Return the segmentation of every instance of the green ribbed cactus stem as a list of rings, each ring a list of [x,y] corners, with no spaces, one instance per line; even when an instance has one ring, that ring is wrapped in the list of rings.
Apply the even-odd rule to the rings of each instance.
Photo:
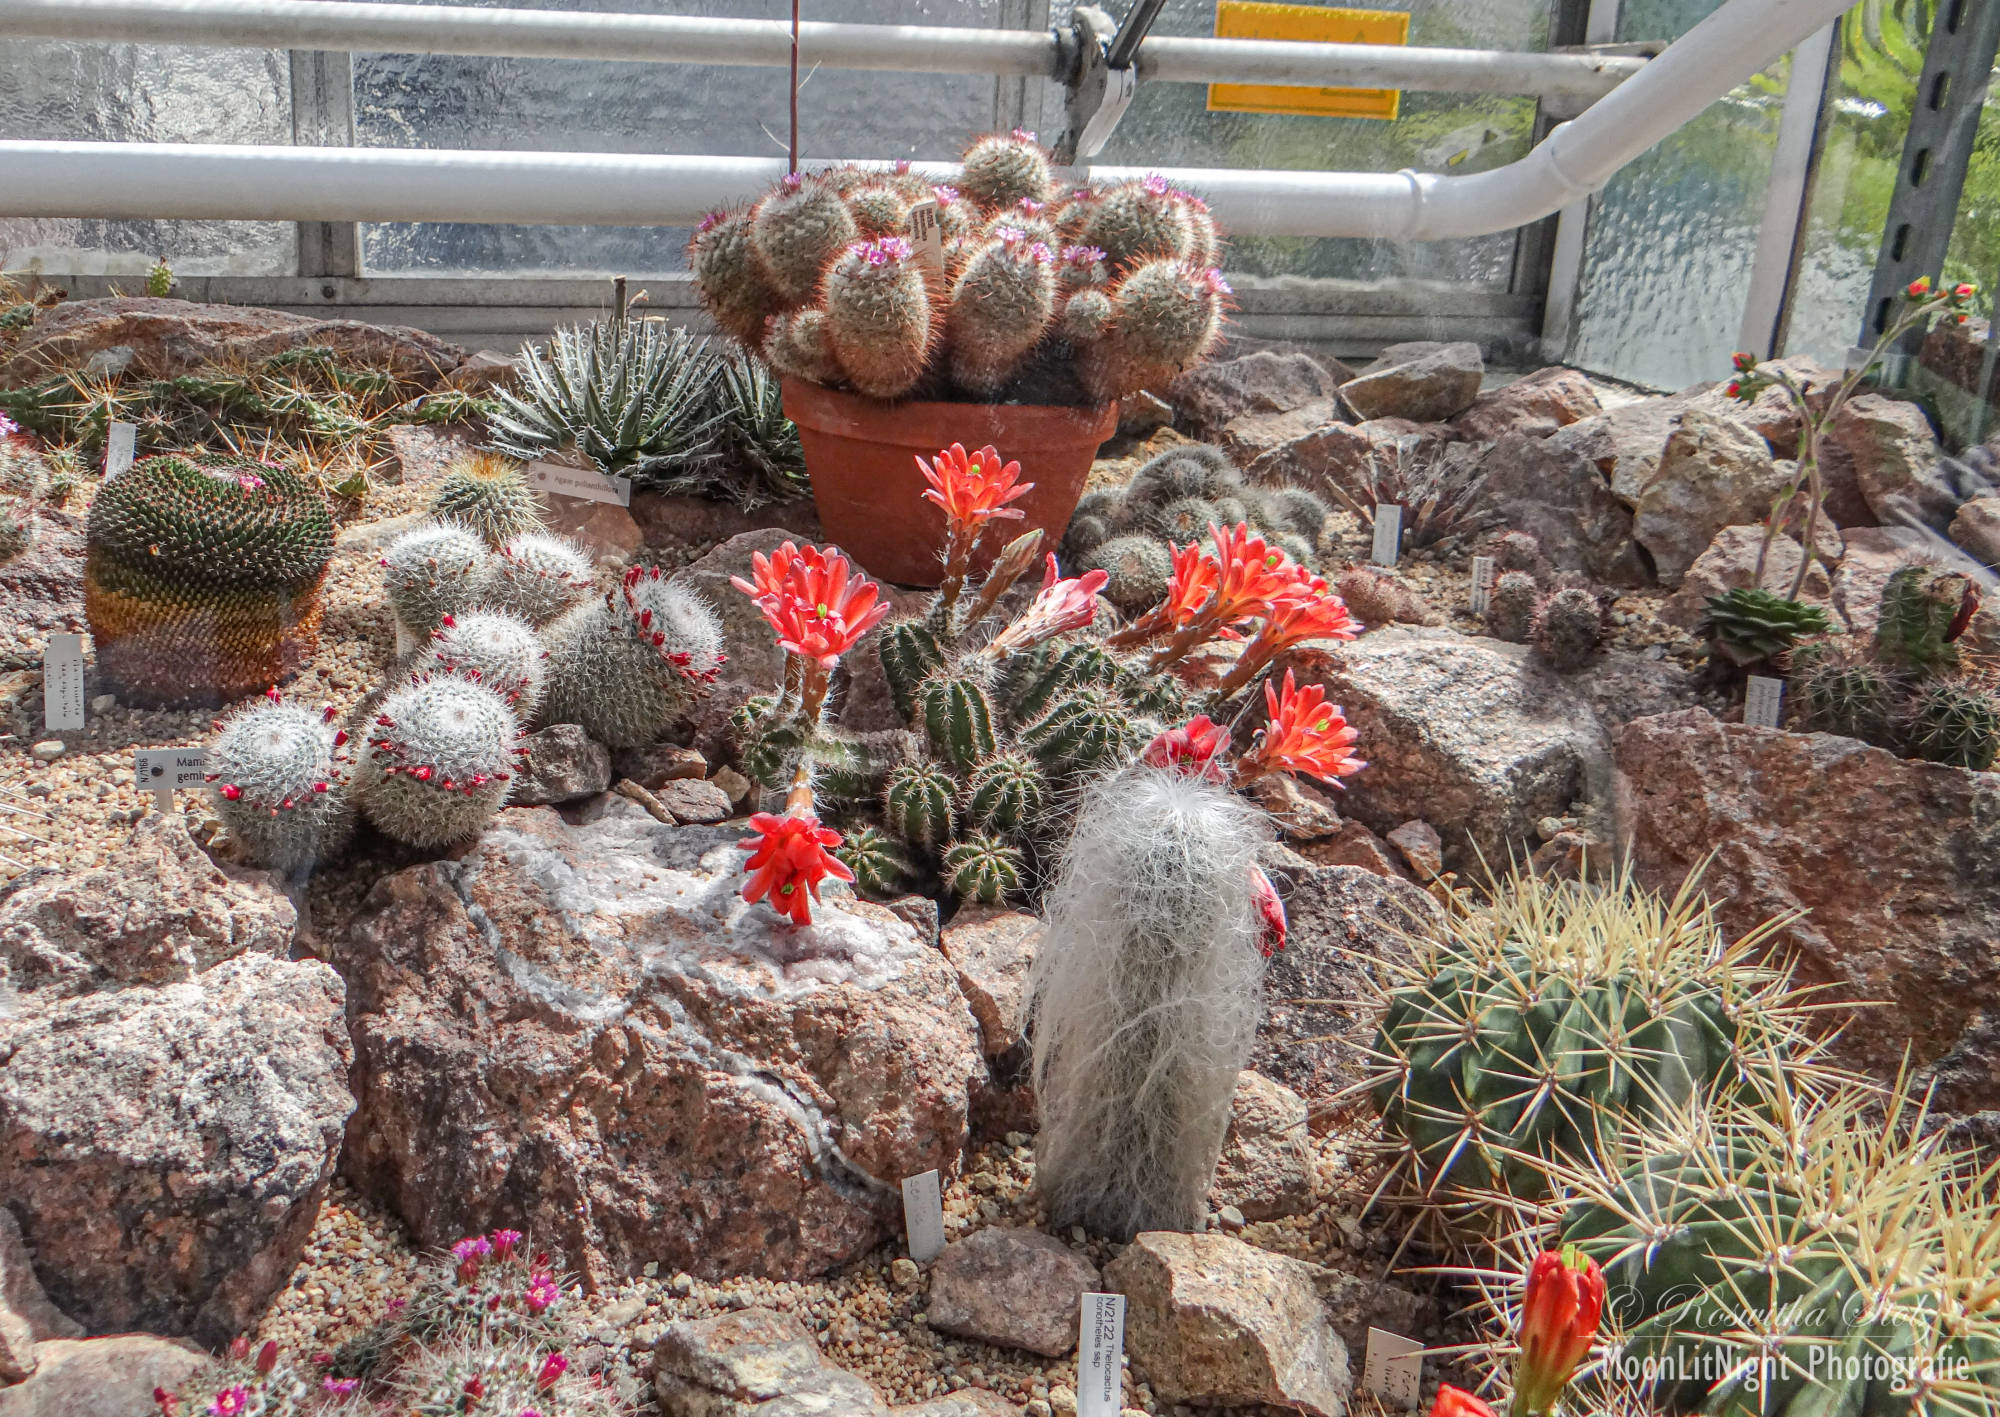
[[[1087,392],[1098,400],[1122,398],[1149,387],[1161,387],[1201,360],[1219,336],[1223,299],[1231,290],[1217,270],[1196,271],[1166,260],[1141,264],[1113,290],[1113,326],[1102,339],[1082,349],[1077,370]]]
[[[1594,592],[1582,587],[1566,587],[1553,592],[1543,600],[1537,609],[1531,636],[1534,646],[1558,672],[1572,672],[1583,667],[1597,651],[1604,634],[1603,608]]]
[[[803,304],[814,296],[829,265],[858,237],[856,225],[840,195],[825,183],[793,173],[784,178],[778,190],[766,196],[752,211],[749,236],[770,286],[786,306]]]
[[[885,789],[892,763],[875,743],[839,737],[823,730],[810,740],[815,797],[835,802],[876,802]]]
[[[2000,705],[1992,694],[1969,680],[1955,677],[1941,677],[1918,684],[1902,711],[1903,734],[1911,756],[1927,761],[1983,772],[1991,769],[2000,753]]]
[[[948,890],[962,902],[997,905],[1021,891],[1026,862],[1020,849],[985,833],[975,833],[948,846],[942,856],[941,873]]]
[[[206,755],[211,806],[245,860],[258,867],[289,873],[304,871],[327,860],[345,844],[352,827],[352,809],[347,786],[352,763],[343,751],[346,736],[333,725],[333,710],[313,710],[287,702],[272,693],[240,709],[223,722]]]
[[[1006,752],[976,766],[970,777],[966,797],[967,820],[983,831],[1004,836],[1018,835],[1040,823],[1050,807],[1049,786],[1045,775],[1032,759],[1021,753]]]
[[[591,737],[612,748],[637,748],[655,742],[686,712],[713,681],[724,660],[721,624],[712,609],[700,595],[674,581],[663,580],[658,568],[633,567],[611,597],[580,607],[549,627],[543,636],[550,654],[545,722],[580,724]]]
[[[885,818],[890,829],[905,840],[923,849],[933,849],[951,836],[955,825],[954,802],[958,788],[951,774],[938,764],[925,762],[902,763],[891,771],[884,794]]]
[[[1825,633],[1831,626],[1826,612],[1818,607],[1787,599],[1762,588],[1738,588],[1707,598],[1703,628],[1721,654],[1738,665],[1751,665],[1777,657],[1805,636]]]
[[[1129,533],[1106,540],[1083,558],[1081,567],[1083,571],[1103,569],[1109,577],[1101,593],[1126,615],[1137,615],[1157,604],[1165,597],[1172,578],[1172,558],[1168,547],[1155,537],[1138,533]]]
[[[528,485],[523,465],[503,455],[485,452],[464,454],[452,460],[431,498],[429,512],[436,520],[464,527],[478,536],[490,548],[497,549],[519,535],[542,531],[543,525],[536,495]]]
[[[749,213],[717,213],[705,217],[689,243],[688,258],[703,304],[719,327],[742,345],[755,349],[762,343],[769,318],[783,309],[784,301],[768,279],[751,237],[751,219]]]
[[[577,606],[590,593],[593,583],[592,562],[572,541],[545,532],[532,532],[511,538],[486,563],[475,579],[474,596],[480,606],[516,615],[535,628],[545,626]]]
[[[1045,716],[1022,732],[1022,742],[1048,772],[1057,777],[1092,775],[1120,767],[1144,747],[1147,735],[1129,707],[1114,691],[1092,687],[1065,692]]]
[[[1488,628],[1496,638],[1513,643],[1526,643],[1532,632],[1541,595],[1539,586],[1533,576],[1521,571],[1508,571],[1498,578],[1490,595],[1485,616]]]
[[[962,773],[997,751],[993,712],[986,693],[979,683],[963,676],[939,675],[920,685],[916,698],[919,719],[932,751]]]
[[[1920,563],[1898,569],[1886,582],[1880,600],[1874,645],[1877,656],[1892,667],[1922,676],[1949,671],[1958,667],[1959,653],[1956,643],[1979,605],[1979,590],[1967,575]]]
[[[832,852],[855,875],[854,886],[858,894],[875,899],[889,899],[904,893],[916,876],[916,868],[894,839],[877,827],[866,825],[845,834],[843,844]]]
[[[839,363],[833,354],[828,335],[828,319],[824,309],[809,307],[784,313],[772,319],[762,353],[767,363],[781,374],[825,385],[837,383],[844,377]]]
[[[988,212],[1013,206],[1024,199],[1047,203],[1053,198],[1055,186],[1047,155],[1031,133],[1016,129],[1013,133],[992,135],[976,139],[964,153],[955,187],[966,198]]]
[[[1102,250],[1108,263],[1117,270],[1128,271],[1147,261],[1165,261],[1176,265],[1193,260],[1195,233],[1185,202],[1175,200],[1174,190],[1162,179],[1156,176],[1124,182],[1103,190],[1089,206],[1081,238],[1084,243]]]
[[[921,685],[944,667],[944,656],[936,635],[920,620],[902,620],[883,626],[877,638],[877,649],[894,704],[905,721],[915,721],[917,692]]]
[[[419,679],[385,697],[366,729],[367,739],[355,777],[354,792],[364,814],[386,834],[414,847],[438,847],[475,837],[506,802],[522,755],[520,724],[504,697],[489,688],[452,677]]]
[[[458,677],[494,690],[506,699],[524,725],[533,722],[541,706],[546,687],[548,654],[531,626],[520,617],[499,611],[477,610],[455,616],[447,615],[418,657],[413,671],[419,675]]]
[[[1009,721],[1016,724],[1031,722],[1042,716],[1058,696],[1074,688],[1085,686],[1112,687],[1118,683],[1121,671],[1113,655],[1094,644],[1075,644],[1066,646],[1044,645],[1008,661],[1001,684],[1001,697]]]
[[[906,235],[905,226],[910,208],[910,200],[895,188],[886,184],[870,184],[858,188],[846,197],[849,212],[855,223],[859,239],[870,240],[887,236]]]
[[[1792,649],[1788,677],[1795,725],[1805,731],[1829,732],[1886,747],[1892,742],[1892,712],[1899,692],[1895,677],[1869,655],[1861,652],[1844,636],[1826,636],[1803,641]]]
[[[985,397],[997,394],[1016,374],[1042,338],[1054,315],[1055,280],[1053,252],[1045,241],[1030,239],[1020,227],[1006,226],[972,257],[953,287],[946,336],[952,378],[962,388]]]
[[[1188,689],[1171,673],[1144,674],[1128,672],[1121,682],[1120,693],[1135,712],[1165,724],[1183,724],[1192,713]]]
[[[891,399],[905,395],[924,373],[935,335],[930,296],[921,267],[906,239],[895,237],[852,245],[832,267],[825,284],[826,331],[829,349],[855,389],[871,397]]]
[[[789,788],[804,754],[808,736],[805,727],[796,720],[764,725],[739,741],[739,763],[745,775],[763,787],[775,790]]]
[[[396,621],[399,653],[424,643],[446,615],[468,610],[480,594],[491,558],[483,539],[463,527],[432,522],[409,530],[390,544],[382,559],[386,596]]]

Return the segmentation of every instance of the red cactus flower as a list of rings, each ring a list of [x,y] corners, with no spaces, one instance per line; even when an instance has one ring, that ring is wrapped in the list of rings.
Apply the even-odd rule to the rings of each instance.
[[[172,1393],[157,1385],[153,1390],[152,1396],[161,1417],[176,1417],[178,1410],[178,1398]]]
[[[486,1396],[486,1386],[481,1377],[476,1375],[463,1384],[462,1393],[476,1402]]]
[[[1358,628],[1343,600],[1329,589],[1325,580],[1298,566],[1293,586],[1274,600],[1257,638],[1260,650],[1270,656],[1310,639],[1352,640],[1358,635]]]
[[[776,634],[781,647],[831,669],[839,658],[890,611],[875,582],[854,573],[847,559],[835,548],[795,548],[787,542],[770,561],[756,563],[757,583],[733,582],[756,602]]]
[[[531,1314],[540,1314],[555,1304],[559,1296],[559,1290],[551,1274],[539,1271],[531,1274],[529,1286],[524,1295],[525,1304]]]
[[[1020,466],[1016,460],[1003,463],[996,449],[989,445],[969,455],[960,443],[940,451],[932,464],[919,457],[914,458],[930,487],[921,495],[941,507],[952,527],[963,527],[993,519],[1022,519],[1025,511],[1005,505],[1025,495],[1036,484],[1019,482]]]
[[[1516,1365],[1510,1417],[1540,1417],[1552,1410],[1575,1369],[1587,1356],[1598,1331],[1606,1293],[1604,1277],[1597,1263],[1572,1244],[1539,1254],[1531,1265],[1522,1307],[1519,1336],[1520,1357]]]
[[[811,924],[811,904],[818,901],[819,882],[829,877],[851,883],[854,874],[831,854],[831,848],[839,846],[844,838],[837,832],[824,828],[809,810],[779,816],[764,812],[751,816],[749,826],[761,835],[741,841],[739,847],[752,853],[743,867],[748,877],[741,891],[743,900],[752,903],[768,897],[771,907],[801,926]]]
[[[493,1231],[490,1238],[496,1260],[506,1261],[523,1238],[520,1231],[508,1229],[501,1229]]]
[[[1906,290],[1906,295],[1913,300],[1923,299],[1931,293],[1932,283],[1930,277],[1921,277],[1910,283]]]
[[[568,1368],[569,1360],[560,1352],[547,1354],[536,1381],[539,1390],[546,1391],[553,1387]]]
[[[239,1384],[224,1389],[216,1393],[208,1408],[209,1417],[240,1417],[248,1408],[250,1395],[246,1386]]]
[[[1246,522],[1230,528],[1210,527],[1220,571],[1213,614],[1225,625],[1262,615],[1295,586],[1294,568],[1283,552],[1252,532]]]
[[[1474,1395],[1450,1384],[1440,1384],[1428,1417],[1497,1417],[1490,1405]]]
[[[1038,645],[1060,634],[1089,626],[1095,620],[1098,593],[1109,580],[1108,570],[1094,569],[1077,578],[1059,579],[1056,556],[1051,552],[1046,558],[1043,586],[1025,611],[1001,631],[987,647],[988,654],[996,656],[1013,653]]]
[[[1221,566],[1198,544],[1172,550],[1173,567],[1166,599],[1161,608],[1166,618],[1177,627],[1191,624],[1208,605],[1214,596],[1221,573]]]
[[[801,555],[796,543],[787,540],[767,558],[762,552],[752,552],[753,580],[747,581],[741,577],[731,577],[731,585],[749,596],[761,606],[768,600],[780,598],[784,595],[788,576]]]
[[[1205,715],[1197,715],[1184,726],[1161,733],[1147,746],[1141,760],[1149,766],[1173,769],[1183,774],[1220,782],[1226,780],[1227,770],[1223,759],[1230,746],[1230,736],[1226,726],[1214,723]]]
[[[1258,915],[1261,928],[1259,947],[1264,959],[1270,959],[1286,947],[1288,924],[1283,903],[1271,881],[1261,867],[1252,865],[1250,869],[1254,908]]]
[[[1293,672],[1287,669],[1281,689],[1265,682],[1268,722],[1253,748],[1238,765],[1238,776],[1245,781],[1274,772],[1303,772],[1339,786],[1337,779],[1358,772],[1367,765],[1346,752],[1359,737],[1337,706],[1326,705],[1324,687],[1316,684],[1300,687],[1295,684]]]

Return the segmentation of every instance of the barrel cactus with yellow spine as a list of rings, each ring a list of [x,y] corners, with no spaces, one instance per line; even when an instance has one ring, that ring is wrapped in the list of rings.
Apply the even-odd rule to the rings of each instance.
[[[86,611],[101,674],[128,703],[155,706],[220,703],[258,693],[287,678],[317,647],[324,583],[333,548],[333,522],[324,496],[301,477],[284,469],[247,461],[165,455],[145,458],[100,489],[87,523]]]

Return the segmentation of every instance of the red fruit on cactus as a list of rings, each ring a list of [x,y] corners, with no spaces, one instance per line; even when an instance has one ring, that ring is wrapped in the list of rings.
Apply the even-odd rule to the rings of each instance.
[[[1604,1278],[1597,1263],[1572,1244],[1538,1255],[1530,1268],[1521,1316],[1519,1336],[1520,1356],[1516,1366],[1510,1417],[1540,1417],[1552,1410],[1573,1373],[1588,1354],[1598,1332],[1606,1291]]]
[[[1440,1384],[1428,1417],[1497,1417],[1490,1405],[1472,1394],[1449,1384]]]
[[[800,925],[811,924],[811,904],[817,902],[819,882],[829,877],[852,883],[854,874],[830,853],[843,842],[842,834],[823,828],[810,810],[779,816],[763,812],[752,816],[749,825],[761,835],[741,841],[739,847],[751,852],[744,869],[749,878],[742,887],[742,899],[751,903],[768,897],[771,907]]]

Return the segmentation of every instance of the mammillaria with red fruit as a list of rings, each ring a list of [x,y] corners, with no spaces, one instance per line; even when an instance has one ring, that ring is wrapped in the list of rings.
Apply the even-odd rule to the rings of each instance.
[[[347,841],[353,818],[347,784],[353,761],[345,749],[346,734],[335,726],[333,708],[314,710],[286,702],[274,688],[221,723],[208,751],[207,774],[212,806],[239,852],[253,865],[289,873],[303,871],[329,858]]]
[[[713,682],[725,660],[722,631],[712,608],[696,592],[663,577],[658,568],[632,567],[615,590],[568,613],[543,632],[549,655],[545,722],[580,724],[592,738],[613,748],[634,748],[656,742]]]
[[[416,847],[443,846],[474,837],[505,804],[523,753],[521,728],[510,702],[495,689],[449,675],[421,676],[383,698],[366,728],[353,790],[365,816],[387,834]]]

